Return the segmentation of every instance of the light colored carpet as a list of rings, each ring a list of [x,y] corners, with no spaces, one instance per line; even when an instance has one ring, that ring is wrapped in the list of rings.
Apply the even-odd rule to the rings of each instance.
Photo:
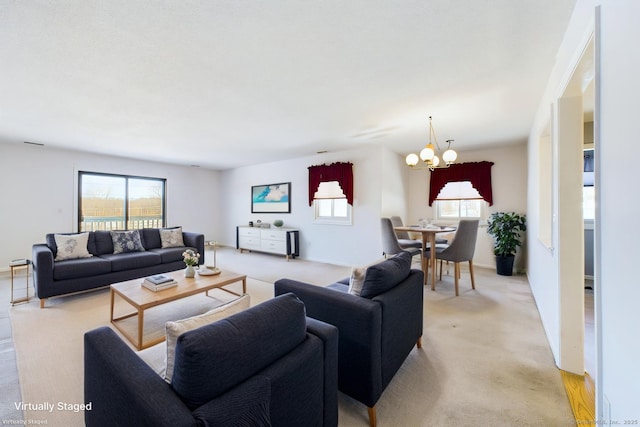
[[[574,420],[558,371],[554,364],[526,278],[519,276],[509,278],[478,268],[476,272],[477,291],[471,290],[467,271],[463,270],[459,297],[454,297],[452,277],[443,277],[435,292],[425,287],[425,305],[423,349],[414,349],[377,404],[378,426],[476,426],[480,425],[523,426],[569,425]],[[83,358],[82,339],[84,332],[109,323],[108,290],[49,300],[47,309],[40,310],[37,301],[10,308],[23,400],[32,403],[83,403]],[[247,274],[251,279],[247,282],[253,306],[273,296],[273,280],[287,276],[323,286],[349,274],[349,267],[332,266],[300,260],[287,261],[283,258],[253,253],[241,254],[226,247],[218,251],[218,267]],[[162,329],[163,321],[180,313],[180,317],[203,311],[218,301],[196,296],[148,315],[149,329]],[[369,425],[365,406],[339,393],[339,426],[364,426]],[[57,410],[52,413],[25,410],[25,419],[46,420],[50,426],[83,426],[83,414]],[[219,290],[215,296],[222,300],[230,297]]]

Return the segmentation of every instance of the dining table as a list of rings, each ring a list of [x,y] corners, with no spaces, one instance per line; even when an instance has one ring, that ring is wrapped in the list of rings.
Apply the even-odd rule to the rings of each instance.
[[[436,269],[436,234],[443,233],[450,233],[455,231],[457,227],[428,225],[426,226],[400,226],[394,227],[394,230],[399,231],[404,231],[412,233],[420,233],[422,237],[422,254],[421,266],[424,273],[424,284],[427,285],[429,263],[431,265],[431,289],[435,291]],[[430,257],[428,264],[424,255],[426,252],[428,246],[430,249]]]

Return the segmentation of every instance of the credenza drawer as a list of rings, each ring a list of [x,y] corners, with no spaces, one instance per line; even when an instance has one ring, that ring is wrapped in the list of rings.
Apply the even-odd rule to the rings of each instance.
[[[240,227],[239,226],[238,231],[239,236],[244,237],[246,236],[253,237],[260,239],[261,234],[261,230],[259,228],[247,227]]]
[[[261,230],[261,239],[284,241],[286,240],[286,231],[278,230]]]
[[[271,240],[267,240],[263,239],[261,242],[262,250],[265,251],[278,253],[282,254],[286,254],[286,241]]]
[[[257,238],[252,236],[244,236],[240,235],[238,241],[239,247],[242,248],[260,250],[262,246],[261,244],[261,240],[258,236]]]

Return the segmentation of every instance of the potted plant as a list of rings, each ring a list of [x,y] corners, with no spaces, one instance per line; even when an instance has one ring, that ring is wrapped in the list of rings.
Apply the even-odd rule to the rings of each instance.
[[[522,245],[521,236],[521,232],[526,231],[526,216],[513,212],[497,212],[489,215],[487,232],[494,238],[494,253],[496,257],[496,262],[497,274],[501,275],[512,276],[514,260],[517,247]]]

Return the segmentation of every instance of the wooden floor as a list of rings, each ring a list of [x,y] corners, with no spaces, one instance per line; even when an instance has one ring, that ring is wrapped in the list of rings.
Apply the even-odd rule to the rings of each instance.
[[[585,289],[585,367],[586,371],[584,376],[579,375],[560,370],[561,375],[565,388],[577,425],[593,424],[596,418],[595,409],[595,382],[588,372],[595,372],[595,347],[594,324],[594,310],[593,289]]]
[[[584,425],[594,423],[595,417],[595,388],[593,379],[587,373],[583,376],[560,370],[561,374],[574,416],[577,425]]]

